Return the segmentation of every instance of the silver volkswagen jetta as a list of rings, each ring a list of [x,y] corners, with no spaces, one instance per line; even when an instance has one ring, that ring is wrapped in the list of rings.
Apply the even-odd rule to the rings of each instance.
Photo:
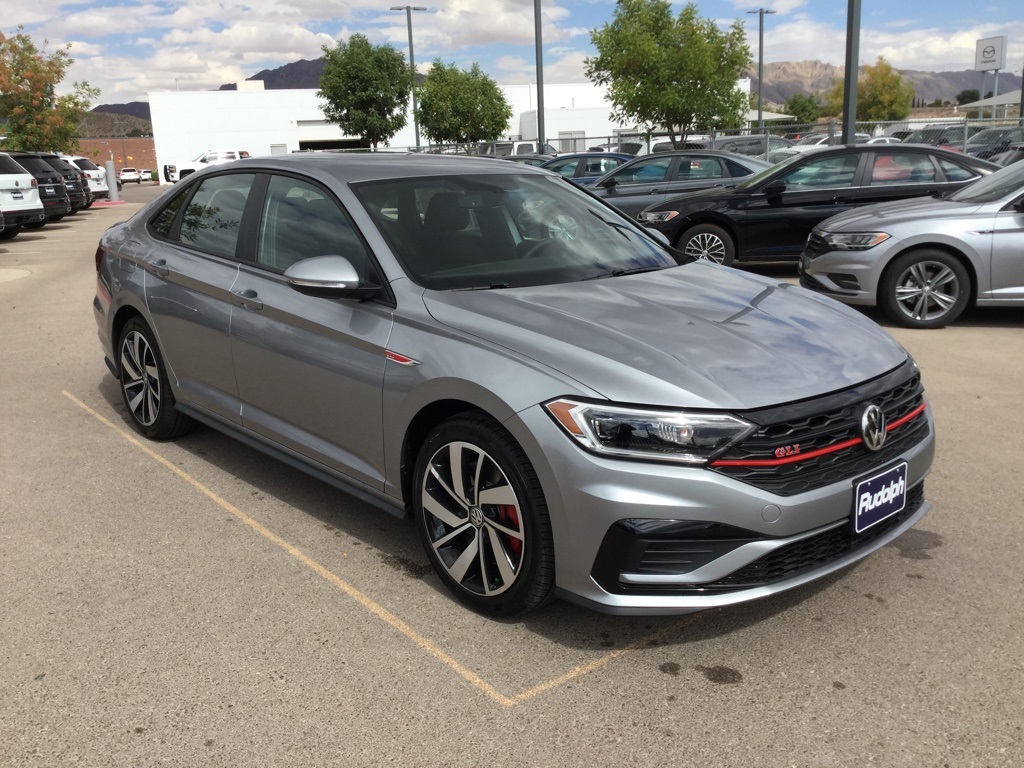
[[[440,156],[315,154],[251,159],[197,173],[104,234],[96,255],[98,278],[94,307],[103,351],[135,428],[152,439],[173,439],[198,419],[398,515],[412,515],[436,573],[464,604],[490,615],[509,615],[538,607],[555,595],[610,613],[679,613],[742,602],[804,584],[864,557],[909,529],[930,508],[922,489],[935,450],[932,419],[915,362],[886,332],[850,309],[789,284],[702,262],[687,263],[652,234],[555,174],[491,160]]]

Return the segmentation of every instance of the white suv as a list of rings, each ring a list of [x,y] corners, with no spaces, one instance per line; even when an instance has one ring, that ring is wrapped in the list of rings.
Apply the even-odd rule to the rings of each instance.
[[[91,160],[83,156],[65,155],[61,156],[73,165],[80,169],[89,181],[89,188],[92,194],[95,199],[109,199],[109,188],[105,170],[97,165]]]
[[[17,236],[24,224],[37,224],[45,222],[45,214],[43,205],[39,196],[38,183],[36,178],[6,153],[0,153],[0,210],[5,227],[0,232],[0,240],[10,240]]]
[[[223,164],[250,157],[250,153],[245,150],[206,150],[191,161],[177,161],[163,165],[163,181],[174,183],[207,166]]]

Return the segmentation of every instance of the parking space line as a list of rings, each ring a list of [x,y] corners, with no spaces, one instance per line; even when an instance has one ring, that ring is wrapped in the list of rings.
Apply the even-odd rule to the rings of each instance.
[[[513,696],[506,696],[411,627],[403,620],[339,577],[327,568],[234,506],[170,461],[154,451],[135,436],[118,426],[64,389],[62,394],[77,406],[207,497],[217,505],[298,560],[322,578],[350,597],[375,616],[398,631],[422,650],[430,654],[488,697],[505,707],[512,707],[596,670],[613,660],[647,645],[656,640],[675,631],[695,617],[690,615],[658,632],[643,638],[628,646],[610,652],[587,664],[578,666],[566,673]]]

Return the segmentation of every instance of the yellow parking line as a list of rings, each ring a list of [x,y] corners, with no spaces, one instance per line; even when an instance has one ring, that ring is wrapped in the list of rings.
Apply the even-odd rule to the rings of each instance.
[[[491,699],[505,707],[511,707],[533,698],[542,693],[590,673],[621,656],[648,645],[653,641],[676,630],[694,618],[690,615],[659,632],[644,638],[626,647],[608,653],[590,663],[576,667],[563,675],[535,686],[512,697],[506,696],[412,628],[400,618],[339,577],[328,569],[212,491],[179,467],[155,452],[136,437],[113,423],[66,390],[62,394],[84,411],[112,430],[245,524],[292,556],[361,605],[375,616],[404,635],[418,647],[433,656]]]

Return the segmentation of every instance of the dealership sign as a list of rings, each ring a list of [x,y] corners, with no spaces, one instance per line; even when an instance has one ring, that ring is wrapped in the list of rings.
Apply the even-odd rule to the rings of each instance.
[[[1006,36],[996,37],[976,40],[976,56],[975,71],[1004,70],[1006,65]]]

